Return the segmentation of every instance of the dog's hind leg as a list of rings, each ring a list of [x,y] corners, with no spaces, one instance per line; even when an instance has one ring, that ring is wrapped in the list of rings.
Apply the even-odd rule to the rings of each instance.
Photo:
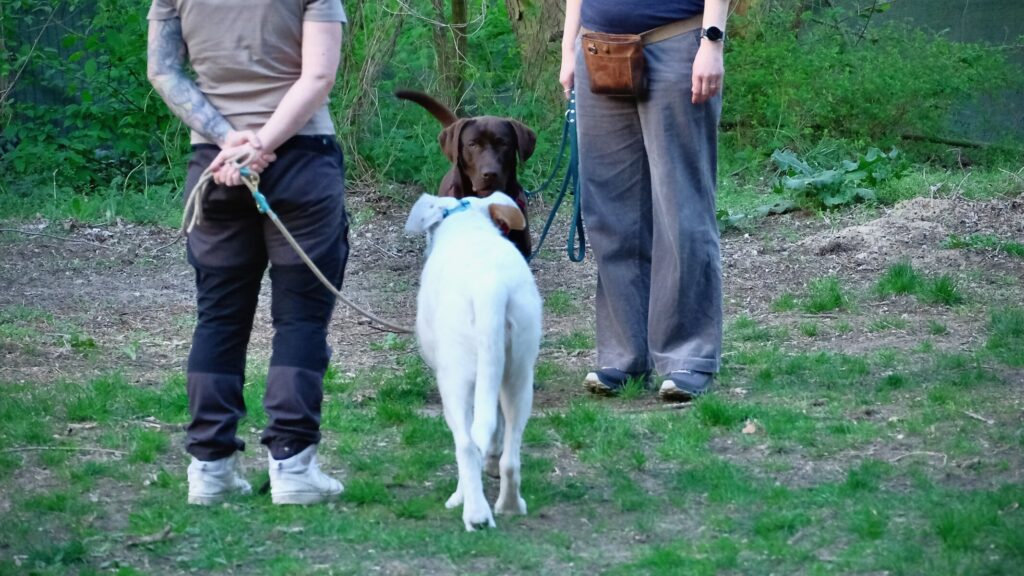
[[[494,432],[491,437],[485,456],[484,472],[491,478],[500,478],[500,459],[503,450],[505,422],[504,417],[500,416],[496,422],[496,426]]]
[[[498,460],[501,454],[501,441],[503,434],[503,426],[499,404],[500,389],[505,378],[506,344],[505,340],[506,328],[505,310],[507,303],[504,288],[496,287],[492,290],[482,290],[473,303],[476,320],[475,330],[477,337],[476,387],[474,394],[474,415],[471,435],[485,456],[485,472],[491,476],[498,476]]]
[[[521,474],[521,464],[520,455],[523,433],[531,411],[533,395],[533,366],[521,367],[521,373],[513,375],[514,379],[506,383],[501,392],[501,402],[505,416],[505,436],[504,447],[500,462],[500,490],[495,505],[495,512],[501,514],[527,514],[527,504],[520,494]]]
[[[467,531],[473,531],[479,526],[495,527],[492,511],[484,495],[481,474],[483,455],[470,433],[473,419],[473,408],[472,399],[473,383],[470,375],[458,369],[450,371],[442,369],[437,374],[446,421],[453,434],[458,472],[458,486],[446,503],[446,508],[453,508],[463,504],[463,520]],[[442,363],[442,365],[457,366],[457,363]]]

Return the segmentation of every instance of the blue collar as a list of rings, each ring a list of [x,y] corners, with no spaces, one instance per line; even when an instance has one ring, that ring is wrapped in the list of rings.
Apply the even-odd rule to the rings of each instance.
[[[468,209],[470,205],[469,199],[461,199],[458,205],[452,208],[444,210],[442,216],[443,219],[451,215]]]

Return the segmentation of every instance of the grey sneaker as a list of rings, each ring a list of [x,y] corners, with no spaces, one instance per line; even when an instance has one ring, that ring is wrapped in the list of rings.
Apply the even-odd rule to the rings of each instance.
[[[187,471],[189,486],[187,503],[197,505],[212,505],[221,502],[228,496],[235,493],[242,494],[251,494],[251,486],[241,475],[240,466],[238,462],[238,452],[234,452],[231,456],[213,461],[201,461],[193,457]]]
[[[678,370],[670,373],[663,382],[660,388],[659,393],[662,399],[667,401],[686,402],[708,392],[714,380],[714,374],[706,372],[687,370]]]
[[[309,446],[301,452],[284,460],[276,460],[269,455],[269,473],[272,502],[276,504],[297,504],[302,505],[320,503],[343,492],[343,485],[320,470],[317,460],[317,444]]]
[[[645,372],[639,373],[631,373],[613,368],[602,368],[596,371],[588,373],[584,380],[585,387],[591,392],[595,394],[607,396],[617,396],[630,379],[640,379],[646,388],[649,374]]]

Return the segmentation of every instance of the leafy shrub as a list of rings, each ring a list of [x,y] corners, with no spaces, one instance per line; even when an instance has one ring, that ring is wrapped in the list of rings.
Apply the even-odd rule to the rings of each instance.
[[[48,187],[87,193],[97,189],[124,189],[129,178],[134,178],[133,190],[170,180],[169,167],[176,173],[183,169],[180,161],[187,149],[187,135],[152,91],[146,77],[146,3],[139,0],[57,1],[32,2],[20,0],[7,3],[2,26],[9,50],[16,56],[8,68],[21,71],[16,80],[26,87],[13,86],[4,103],[5,113],[11,116],[0,135],[5,153],[0,160],[0,169],[17,176],[13,192],[26,192],[43,183]],[[34,42],[52,29],[63,30],[59,47]],[[17,95],[34,92],[38,97],[17,99]]]
[[[891,144],[903,134],[936,135],[944,126],[954,105],[976,98],[979,84],[990,90],[1008,85],[1013,76],[998,49],[976,44],[956,43],[941,35],[929,34],[898,23],[868,26],[849,9],[840,7],[808,13],[800,12],[808,3],[784,0],[759,3],[749,14],[730,25],[743,35],[731,42],[727,58],[728,74],[727,103],[723,110],[723,124],[744,133],[753,146],[770,149],[815,142],[822,136]]]
[[[812,172],[788,174],[809,205],[828,206],[830,202],[861,201],[872,184],[860,181],[836,159],[815,159],[807,151],[825,138],[846,143],[850,150],[865,149],[868,141],[887,148],[903,134],[932,135],[942,128],[954,104],[974,98],[978,84],[997,91],[1012,79],[999,49],[960,43],[895,24],[865,27],[852,11],[839,7],[802,14],[806,1],[776,0],[754,3],[748,14],[729,23],[733,37],[727,46],[728,84],[723,118],[724,144],[744,151],[724,155],[744,164],[751,182],[759,182],[761,162],[775,150],[797,150]],[[5,173],[4,192],[32,200],[40,189],[63,209],[72,207],[58,197],[78,195],[82,218],[108,215],[135,205],[124,196],[146,194],[142,204],[180,191],[189,134],[150,88],[145,76],[147,0],[5,0],[0,22],[8,57],[0,60],[0,76],[17,85],[0,103],[0,169]],[[438,122],[424,110],[391,96],[397,87],[439,94],[443,84],[435,71],[433,1],[411,0],[396,12],[390,2],[346,1],[350,22],[345,35],[343,66],[330,108],[344,146],[355,193],[370,189],[389,199],[411,199],[405,186],[381,186],[386,182],[412,184],[432,190],[448,166],[437,145]],[[521,179],[528,188],[543,180],[555,163],[565,109],[557,79],[559,51],[557,39],[548,44],[548,59],[524,71],[519,43],[501,3],[470,3],[465,91],[459,102],[463,114],[492,114],[518,118],[538,131],[538,146]],[[30,84],[58,96],[44,103],[15,98]],[[817,186],[812,176],[838,169],[839,189]],[[60,30],[65,39],[59,44],[33,41],[44,31]],[[792,209],[786,202],[778,202],[758,211],[764,215]],[[724,212],[719,215],[723,227],[745,217]],[[537,3],[525,3],[527,18],[537,15]],[[893,167],[900,166],[880,154],[873,159]],[[858,161],[872,162],[870,152]],[[11,206],[5,197],[0,210]]]
[[[818,169],[799,159],[795,153],[789,150],[776,150],[771,157],[781,174],[774,187],[776,193],[792,195],[795,203],[800,206],[818,209],[833,208],[876,199],[873,187],[894,176],[898,176],[902,169],[897,162],[898,150],[892,149],[888,154],[875,148],[871,148],[866,154],[858,157],[857,161],[843,160],[839,167],[831,169]]]

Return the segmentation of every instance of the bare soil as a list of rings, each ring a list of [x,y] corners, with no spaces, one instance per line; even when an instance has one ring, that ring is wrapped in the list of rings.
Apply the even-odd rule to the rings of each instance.
[[[193,273],[183,257],[184,245],[177,230],[121,223],[100,227],[38,221],[8,225],[0,240],[0,310],[21,306],[45,310],[53,317],[42,344],[0,347],[1,382],[44,382],[65,378],[83,379],[118,369],[138,383],[155,384],[183,367],[188,351],[194,313]],[[831,219],[800,213],[761,219],[753,229],[727,232],[721,239],[727,325],[738,316],[798,325],[804,314],[772,312],[772,305],[782,293],[801,295],[811,280],[828,275],[838,275],[846,289],[866,293],[888,266],[905,259],[924,274],[952,274],[972,301],[993,305],[1021,305],[1024,260],[1000,252],[942,248],[949,235],[989,234],[1024,243],[1024,194],[1013,198],[973,201],[961,198],[917,198],[888,209],[849,212]],[[401,326],[413,326],[423,239],[403,235],[404,210],[368,204],[357,197],[349,200],[350,214],[374,215],[356,224],[350,234],[351,250],[343,291],[351,301]],[[977,348],[988,316],[979,308],[923,307],[910,297],[885,300],[863,299],[859,314],[849,315],[853,330],[815,338],[796,339],[792,345],[859,353],[884,348],[909,348],[918,344],[919,327],[929,320],[941,321],[951,329],[932,338],[938,349]],[[575,297],[573,314],[546,314],[545,338],[548,343],[576,331],[593,332],[593,289],[597,273],[591,256],[579,264],[569,262],[564,253],[566,221],[557,222],[542,254],[532,264],[542,294],[564,291]],[[329,332],[334,364],[344,373],[394,365],[396,353],[381,345],[387,335],[349,307],[339,304]],[[545,345],[541,358],[581,374],[595,363],[596,353]],[[268,358],[271,336],[268,291],[263,292],[249,353],[256,362]],[[547,386],[539,382],[538,409],[557,408],[583,392],[580,386]],[[878,332],[858,327],[882,316],[901,317],[908,328]],[[85,354],[76,344],[89,337],[97,345]],[[535,221],[548,207],[533,205]]]

